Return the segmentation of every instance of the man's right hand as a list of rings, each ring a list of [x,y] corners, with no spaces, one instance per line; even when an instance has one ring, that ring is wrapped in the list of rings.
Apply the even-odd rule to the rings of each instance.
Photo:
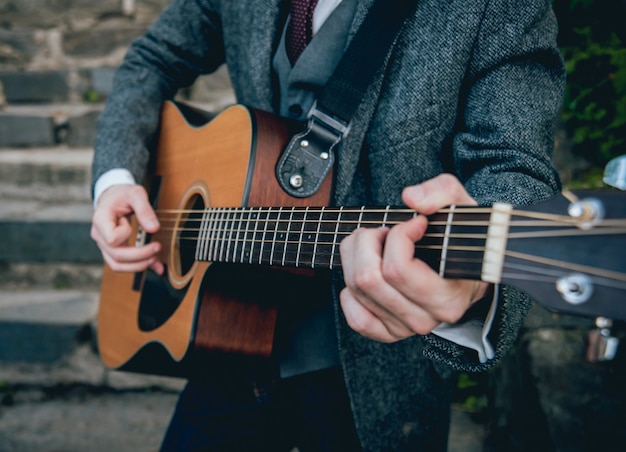
[[[147,233],[154,233],[159,230],[160,225],[156,215],[150,204],[147,194],[143,186],[122,184],[109,187],[99,197],[92,220],[91,236],[101,250],[105,262],[115,271],[135,272],[142,271],[150,267],[159,274],[163,273],[164,267],[157,257],[161,249],[161,244],[153,242],[139,246],[128,243],[132,233],[130,217],[133,213],[142,227]]]

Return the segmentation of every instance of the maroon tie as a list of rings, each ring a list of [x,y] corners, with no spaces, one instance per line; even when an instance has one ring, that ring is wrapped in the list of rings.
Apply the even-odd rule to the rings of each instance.
[[[286,48],[288,56],[292,64],[296,61],[312,37],[313,33],[313,14],[318,0],[291,0],[291,16],[287,31]]]

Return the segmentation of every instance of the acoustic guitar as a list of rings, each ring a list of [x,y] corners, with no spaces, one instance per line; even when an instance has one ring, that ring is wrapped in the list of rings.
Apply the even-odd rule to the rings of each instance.
[[[167,265],[164,276],[149,270],[138,274],[115,272],[105,265],[98,314],[98,345],[102,360],[109,368],[166,375],[189,376],[207,369],[207,359],[216,354],[266,356],[271,354],[279,305],[286,302],[298,303],[298,294],[315,287],[317,278],[340,266],[339,242],[358,227],[390,227],[418,215],[410,209],[386,207],[329,207],[332,174],[314,196],[305,199],[292,197],[281,189],[275,175],[276,163],[292,132],[285,122],[268,113],[236,105],[213,118],[187,106],[166,102],[163,106],[159,139],[153,167],[146,185],[162,228],[151,237],[135,224],[134,240],[138,245],[154,239],[163,245],[160,259]],[[616,191],[567,193],[540,204],[520,209],[502,203],[487,207],[450,207],[430,216],[426,236],[415,245],[415,254],[443,277],[475,279],[515,286],[548,308],[568,313],[626,320],[626,224],[623,193]],[[275,296],[283,291],[288,297]]]

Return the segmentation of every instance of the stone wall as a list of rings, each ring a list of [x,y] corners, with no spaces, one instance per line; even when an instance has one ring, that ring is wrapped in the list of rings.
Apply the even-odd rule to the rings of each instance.
[[[82,102],[109,93],[112,71],[120,62],[130,41],[144,32],[147,27],[164,7],[168,0],[103,0],[99,1],[81,0],[0,0],[0,80],[3,85],[5,102],[12,104],[38,102]]]
[[[113,76],[132,40],[141,35],[168,4],[168,0],[0,0],[0,148],[67,146],[71,148],[90,148],[93,142],[96,120],[112,87]],[[222,67],[216,74],[201,77],[191,86],[178,94],[181,99],[200,103],[208,110],[217,111],[235,102],[226,69]]]

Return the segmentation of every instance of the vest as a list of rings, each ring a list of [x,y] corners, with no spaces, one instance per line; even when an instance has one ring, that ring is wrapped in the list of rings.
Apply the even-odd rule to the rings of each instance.
[[[345,50],[348,32],[354,16],[357,0],[343,0],[323,24],[292,68],[285,49],[285,26],[273,60],[273,69],[277,79],[279,96],[276,100],[279,114],[290,119],[304,121],[318,94],[324,86],[340,60]],[[311,300],[308,291],[303,291],[301,298],[281,307],[279,313],[275,351],[280,367],[281,376],[285,378],[334,366],[340,364],[336,334],[334,309],[330,301],[330,291],[320,300]],[[325,279],[319,284],[327,284],[330,290],[330,283]]]

